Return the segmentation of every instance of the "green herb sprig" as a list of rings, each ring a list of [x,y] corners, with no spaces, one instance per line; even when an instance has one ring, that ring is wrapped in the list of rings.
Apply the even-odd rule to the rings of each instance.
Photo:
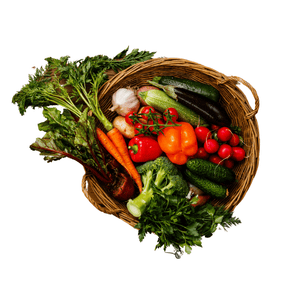
[[[158,237],[156,249],[163,247],[164,251],[171,246],[175,249],[175,257],[180,258],[184,251],[190,255],[193,246],[198,246],[202,247],[202,237],[210,238],[219,226],[225,230],[234,225],[241,223],[239,219],[233,216],[233,213],[221,207],[216,207],[209,203],[202,206],[193,207],[188,199],[171,197],[168,198],[156,195],[150,202],[146,209],[140,218],[135,228],[139,229],[139,240],[142,241],[148,233],[155,233]]]

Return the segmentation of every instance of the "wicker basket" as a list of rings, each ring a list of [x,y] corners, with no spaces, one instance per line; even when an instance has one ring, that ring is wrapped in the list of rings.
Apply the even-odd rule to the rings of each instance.
[[[221,103],[225,108],[232,121],[233,125],[237,125],[242,128],[242,133],[245,143],[246,159],[238,164],[234,168],[238,181],[231,186],[229,190],[229,196],[221,200],[214,200],[212,204],[219,205],[223,205],[228,209],[232,211],[241,202],[249,188],[253,180],[257,170],[259,161],[259,151],[260,145],[258,124],[255,116],[259,108],[259,98],[254,88],[244,80],[238,77],[232,76],[228,77],[221,73],[197,63],[183,59],[171,58],[156,58],[132,66],[116,74],[106,83],[101,87],[99,99],[103,111],[111,121],[117,115],[109,110],[111,106],[111,96],[116,90],[122,87],[148,85],[147,80],[153,79],[153,77],[166,75],[189,79],[209,84],[218,89],[221,95]],[[112,214],[132,226],[136,224],[138,220],[129,213],[125,204],[114,200],[105,190],[91,174],[87,172],[83,177],[82,184],[83,191],[88,200],[99,210],[105,213]],[[255,100],[255,109],[251,108],[245,94],[236,86],[239,82],[248,87],[252,93]]]

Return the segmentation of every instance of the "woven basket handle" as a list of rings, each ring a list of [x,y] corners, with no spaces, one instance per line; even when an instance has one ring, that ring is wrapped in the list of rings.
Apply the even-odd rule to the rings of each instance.
[[[243,83],[242,84],[249,88],[255,100],[255,108],[250,112],[245,116],[247,117],[245,118],[250,119],[257,114],[257,111],[258,113],[260,102],[259,104],[259,99],[258,95],[256,91],[248,82],[241,78],[236,76],[231,76],[219,83],[224,84],[225,82],[232,81],[236,83],[237,82]]]

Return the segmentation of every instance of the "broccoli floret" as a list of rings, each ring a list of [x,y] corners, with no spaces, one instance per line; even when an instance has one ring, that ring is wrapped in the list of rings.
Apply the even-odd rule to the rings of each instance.
[[[143,185],[143,189],[141,193],[134,199],[130,199],[127,204],[127,208],[132,215],[136,217],[140,217],[141,216],[150,200],[156,195],[162,196],[173,196],[184,197],[188,194],[189,190],[188,183],[186,182],[176,166],[165,156],[159,156],[156,160],[147,162],[137,167],[137,170],[141,176],[142,181]]]
[[[188,194],[189,190],[189,187],[187,182],[179,175],[169,175],[167,179],[168,183],[163,187],[161,189],[162,193],[166,194],[167,195],[176,195],[180,197],[184,197]]]
[[[167,184],[166,181],[166,177],[172,175],[178,175],[179,172],[176,166],[165,156],[160,156],[155,160],[156,170],[156,177],[154,183],[157,188],[161,188],[163,186]]]

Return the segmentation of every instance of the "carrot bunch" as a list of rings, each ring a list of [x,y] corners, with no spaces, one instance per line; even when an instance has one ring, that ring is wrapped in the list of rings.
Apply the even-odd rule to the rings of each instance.
[[[98,139],[108,152],[124,167],[136,183],[140,192],[142,192],[142,184],[141,177],[134,165],[132,161],[124,138],[120,131],[116,127],[108,131],[107,134],[99,128],[97,128],[96,131]]]

